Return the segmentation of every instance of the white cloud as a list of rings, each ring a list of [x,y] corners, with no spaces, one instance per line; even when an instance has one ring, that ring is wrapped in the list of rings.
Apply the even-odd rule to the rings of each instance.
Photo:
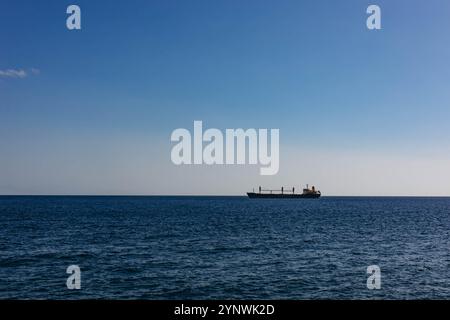
[[[9,69],[5,70],[0,70],[0,77],[11,78],[24,78],[28,75],[26,71],[22,69],[18,70],[14,69]]]
[[[23,69],[12,69],[0,70],[0,78],[25,78],[29,76],[30,75],[38,75],[40,74],[40,70],[36,68],[32,68],[28,71]]]

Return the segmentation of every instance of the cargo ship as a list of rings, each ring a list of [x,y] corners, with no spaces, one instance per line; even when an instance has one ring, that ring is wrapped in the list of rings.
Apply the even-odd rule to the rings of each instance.
[[[251,199],[257,199],[261,198],[270,199],[287,199],[310,198],[318,198],[321,196],[321,192],[315,189],[313,185],[310,190],[308,185],[304,188],[302,193],[295,193],[295,188],[290,189],[286,190],[282,186],[280,190],[265,190],[259,187],[259,192],[247,192],[247,196]]]

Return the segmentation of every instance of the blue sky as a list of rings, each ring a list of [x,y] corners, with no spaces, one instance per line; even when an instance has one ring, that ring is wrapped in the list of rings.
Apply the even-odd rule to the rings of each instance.
[[[0,70],[25,70],[27,77],[0,76],[0,193],[160,194],[185,192],[222,194],[243,193],[235,185],[248,188],[259,185],[318,183],[331,194],[450,194],[445,182],[450,176],[446,164],[450,156],[450,89],[450,44],[447,37],[450,26],[450,2],[443,1],[159,1],[0,1]],[[170,163],[170,134],[176,127],[192,128],[193,120],[203,120],[206,127],[229,128],[280,128],[282,163],[279,177],[261,178],[255,168],[178,168]],[[78,4],[82,11],[82,31],[66,30],[66,9],[69,4]],[[366,28],[366,9],[369,4],[378,4],[382,11],[382,30],[370,31]],[[350,184],[341,188],[325,178],[337,173]],[[383,163],[396,172],[406,172],[393,180],[391,173],[384,176],[377,163]],[[306,170],[297,169],[306,159],[318,158]],[[354,161],[360,172],[347,167],[345,158]],[[396,188],[386,191],[385,184],[396,184]],[[412,189],[411,184],[424,185],[421,189]],[[423,179],[423,167],[431,172]]]

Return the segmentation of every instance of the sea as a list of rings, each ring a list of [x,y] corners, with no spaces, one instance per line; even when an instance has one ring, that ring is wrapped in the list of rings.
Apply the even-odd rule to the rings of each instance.
[[[0,196],[0,299],[286,299],[450,299],[450,198],[420,197],[323,197],[319,199],[274,200],[240,197],[139,196]],[[67,281],[71,274],[67,272],[68,266],[79,266],[80,289],[68,289]],[[373,267],[378,268],[378,285],[374,289],[372,273]]]

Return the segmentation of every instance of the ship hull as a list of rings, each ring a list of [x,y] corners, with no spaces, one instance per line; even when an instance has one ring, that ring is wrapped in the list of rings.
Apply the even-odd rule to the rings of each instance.
[[[249,192],[248,191],[247,196],[252,199],[289,199],[314,198],[318,198],[322,195],[320,193],[308,194],[279,194],[261,193]]]

